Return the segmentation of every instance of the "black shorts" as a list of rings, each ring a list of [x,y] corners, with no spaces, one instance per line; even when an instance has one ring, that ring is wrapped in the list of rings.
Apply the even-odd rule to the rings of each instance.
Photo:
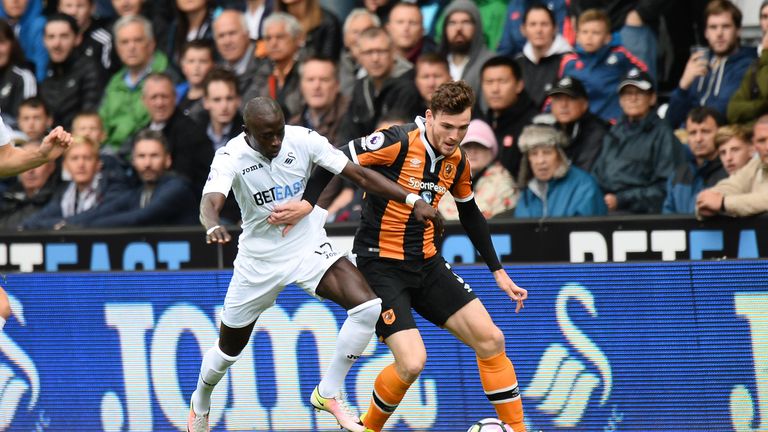
[[[373,290],[382,300],[382,313],[376,325],[376,334],[383,340],[398,331],[417,328],[411,309],[412,308],[424,318],[441,328],[450,317],[465,305],[477,297],[466,282],[453,272],[451,268],[439,254],[429,259],[421,261],[403,261],[379,258],[357,257],[357,266]]]

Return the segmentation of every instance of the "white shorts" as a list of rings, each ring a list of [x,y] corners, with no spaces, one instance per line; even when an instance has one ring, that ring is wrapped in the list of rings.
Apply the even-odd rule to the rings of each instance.
[[[242,328],[255,321],[261,313],[273,305],[277,297],[286,285],[294,283],[315,298],[322,300],[315,291],[325,273],[338,259],[346,257],[347,253],[334,249],[324,230],[312,248],[305,249],[304,254],[291,259],[277,262],[254,259],[238,254],[234,262],[234,271],[226,295],[221,319],[223,324],[231,328]]]

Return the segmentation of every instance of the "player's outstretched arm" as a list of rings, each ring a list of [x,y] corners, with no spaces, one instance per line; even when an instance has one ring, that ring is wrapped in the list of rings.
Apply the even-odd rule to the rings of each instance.
[[[414,208],[414,216],[417,221],[426,223],[431,220],[435,225],[436,233],[442,233],[442,219],[438,211],[433,207],[428,204],[419,196],[415,194],[410,194],[398,184],[390,180],[383,175],[371,169],[365,168],[349,161],[340,174],[345,178],[351,181],[370,194],[376,195],[389,200],[406,203]]]
[[[206,230],[206,243],[226,243],[231,241],[231,236],[223,225],[220,224],[220,213],[226,200],[226,196],[220,192],[205,193],[201,199],[200,208],[200,221]]]
[[[515,311],[518,312],[524,307],[523,302],[527,297],[527,290],[519,287],[514,283],[503,268],[499,260],[491,240],[487,222],[485,218],[477,206],[473,198],[466,202],[456,202],[460,221],[468,236],[492,272],[498,285],[511,299],[517,303]]]
[[[359,186],[367,192],[381,197],[400,202],[404,202],[414,207],[414,216],[418,221],[426,223],[430,221],[435,225],[435,229],[438,234],[443,234],[443,221],[438,211],[428,204],[416,194],[410,194],[396,183],[375,171],[362,167],[351,162],[347,162],[346,167],[342,170],[341,175]],[[268,218],[268,222],[275,225],[287,225],[284,234],[303,217],[310,213],[321,192],[332,178],[333,174],[321,167],[317,167],[309,179],[307,189],[301,201],[291,201],[278,205]]]
[[[8,145],[0,146],[0,177],[6,177],[13,176],[30,169],[34,168],[54,159],[58,158],[71,143],[72,139],[71,135],[60,126],[50,132],[43,140],[40,146],[34,150],[21,149]]]

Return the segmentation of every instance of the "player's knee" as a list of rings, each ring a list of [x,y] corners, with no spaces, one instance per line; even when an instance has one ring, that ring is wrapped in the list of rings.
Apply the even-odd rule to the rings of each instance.
[[[350,319],[372,326],[376,326],[375,325],[381,312],[381,298],[376,298],[365,302],[351,309],[347,312]]]
[[[482,358],[497,354],[503,351],[505,346],[505,338],[503,332],[495,325],[490,328],[480,337],[475,350]]]
[[[406,382],[411,382],[415,381],[424,369],[426,362],[426,352],[412,352],[404,359],[398,362],[397,367],[399,373]]]

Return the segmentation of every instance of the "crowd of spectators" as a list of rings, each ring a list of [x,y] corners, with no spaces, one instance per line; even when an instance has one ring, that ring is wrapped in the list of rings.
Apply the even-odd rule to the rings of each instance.
[[[0,112],[16,146],[35,147],[49,130],[61,124],[76,137],[64,157],[0,182],[0,230],[18,230],[196,224],[197,205],[215,151],[242,132],[241,107],[254,96],[272,97],[282,106],[288,123],[318,130],[337,147],[389,125],[405,123],[425,114],[436,87],[450,80],[464,80],[476,91],[477,103],[462,148],[469,160],[478,205],[486,217],[541,218],[627,214],[687,214],[701,218],[723,215],[738,217],[768,212],[768,0],[759,7],[762,38],[756,47],[741,42],[742,11],[730,0],[686,1],[690,13],[670,26],[668,19],[680,2],[645,1],[469,0],[363,1],[343,17],[313,0],[40,0],[1,0],[0,5]],[[356,220],[364,194],[342,181],[333,181],[320,201],[329,208],[331,221]],[[237,203],[230,196],[222,215],[227,223],[239,222]],[[455,205],[447,195],[438,208],[447,219],[456,219]]]

